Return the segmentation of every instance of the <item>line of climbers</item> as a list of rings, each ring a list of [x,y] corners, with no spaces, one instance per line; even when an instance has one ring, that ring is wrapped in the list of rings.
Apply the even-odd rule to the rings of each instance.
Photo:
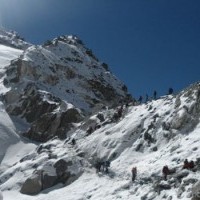
[[[193,170],[195,167],[194,161],[192,159],[189,163],[187,159],[185,159],[182,169],[186,169],[191,170],[189,169]],[[165,180],[167,180],[167,176],[171,174],[175,173],[175,170],[170,170],[167,165],[163,167],[162,171],[164,179]]]
[[[154,90],[152,99],[156,100],[157,98],[157,92],[158,91]],[[173,92],[173,88],[170,87],[168,91],[168,95],[172,95],[174,91]],[[143,96],[139,96],[138,101],[140,105],[143,101]],[[145,102],[148,102],[150,100],[148,94],[146,94]]]
[[[168,169],[170,168],[166,165],[162,168],[162,172],[164,180],[167,180],[167,176],[175,173],[176,171],[176,169],[172,168],[174,169]],[[195,164],[193,160],[192,160],[189,162],[186,158],[185,161],[184,161],[182,169],[192,170],[195,171]],[[135,167],[133,167],[131,171],[132,175],[132,180],[133,182],[136,178],[137,174],[137,168]]]
[[[111,122],[115,122],[119,120],[122,116],[125,110],[125,108],[127,108],[128,107],[130,102],[126,101],[128,102],[126,102],[122,105],[117,107],[110,121]],[[87,132],[87,136],[91,134],[96,130],[102,127],[101,126],[100,124],[97,124],[93,127],[91,126],[90,125],[86,131]],[[138,101],[135,100],[133,101],[133,105],[137,105],[137,102],[140,104],[142,103],[143,99],[143,98],[141,95],[138,100]],[[157,92],[156,89],[153,93],[153,99],[157,100]],[[173,89],[171,88],[169,88],[168,94],[173,94]],[[149,97],[146,93],[146,102],[149,101]],[[121,101],[120,103],[122,103]]]
[[[96,169],[96,173],[103,172],[107,173],[109,172],[108,168],[110,167],[110,161],[97,161],[94,166]],[[176,169],[172,168],[174,169],[168,169],[170,168],[166,165],[162,168],[162,172],[164,180],[167,180],[167,176],[171,174],[174,174],[176,171]],[[182,169],[194,170],[193,169],[195,168],[195,164],[193,160],[192,159],[189,163],[187,159],[185,159]],[[131,170],[132,178],[131,178],[133,182],[135,181],[137,174],[137,167],[134,166]]]
[[[125,101],[127,102],[118,102],[123,105],[117,107],[110,121],[111,122],[115,122],[119,120],[122,116],[125,110],[125,108],[127,108],[130,104],[132,102]],[[96,124],[93,128],[93,126],[89,126],[87,130],[86,129],[87,135],[87,136],[91,134],[96,130],[102,127],[101,126],[100,124]],[[141,95],[138,100],[137,102],[137,100],[133,100],[132,105],[137,105],[138,103],[141,104],[143,100],[143,98]],[[156,100],[157,98],[157,92],[158,91],[154,90],[153,95],[153,99]],[[171,88],[169,88],[168,95],[173,94],[173,89]],[[146,100],[145,100],[146,102],[149,101],[149,97],[147,93],[146,96]],[[107,123],[109,123],[108,121]],[[122,104],[123,103],[125,104]]]

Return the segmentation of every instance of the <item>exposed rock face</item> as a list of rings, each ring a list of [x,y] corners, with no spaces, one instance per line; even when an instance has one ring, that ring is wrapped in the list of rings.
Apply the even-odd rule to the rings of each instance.
[[[197,125],[198,121],[198,116],[200,116],[200,84],[198,83],[196,83],[180,93],[176,98],[175,107],[176,110],[173,122],[171,122],[171,128],[187,132],[190,131]],[[184,101],[187,103],[182,103]]]
[[[60,99],[51,95],[50,93],[39,91],[35,84],[29,84],[25,89],[23,94],[20,94],[12,90],[5,94],[4,98],[6,103],[8,104],[7,108],[7,112],[12,115],[19,116],[24,119],[31,124],[30,128],[24,135],[36,141],[44,142],[53,137],[57,135],[61,138],[65,138],[67,132],[73,127],[73,123],[77,123],[82,120],[82,116],[78,110],[72,107],[70,108],[67,107],[67,104]]]
[[[42,170],[38,170],[40,171],[35,171],[33,175],[24,182],[20,191],[21,193],[31,195],[35,195],[39,193],[41,191],[49,188],[57,184],[57,176],[49,173]]]
[[[63,183],[67,183],[65,182],[71,177],[73,176],[68,172],[67,171],[68,167],[73,165],[74,164],[70,161],[66,162],[66,161],[62,159],[60,160],[54,164],[55,170],[56,168],[56,173],[59,181]]]
[[[66,137],[65,133],[70,130],[73,126],[72,123],[76,123],[80,121],[82,118],[78,111],[74,108],[72,108],[62,113],[45,113],[37,120],[33,122],[31,128],[27,131],[29,132],[24,133],[24,135],[36,141],[43,142],[44,142],[53,137],[57,135],[59,138],[63,139]]]
[[[44,96],[47,95],[49,99],[49,100],[53,100],[53,96],[47,93],[46,94],[38,91],[38,88],[34,85],[36,84],[28,84],[22,93],[18,92],[20,91],[15,91],[11,90],[4,95],[4,99],[6,104],[7,104],[7,110],[11,115],[15,115],[23,117],[29,122],[32,122],[37,119],[42,114],[48,112],[52,112],[56,107],[56,100],[54,104],[50,104],[47,100],[44,100]]]
[[[47,174],[49,173],[45,173],[43,174],[42,183],[42,189],[44,190],[49,188],[53,186],[57,183],[57,177],[53,175]]]
[[[49,188],[59,183],[61,183],[65,185],[69,185],[70,184],[78,178],[82,173],[83,172],[79,161],[73,158],[70,158],[66,159],[61,159],[56,162],[52,165],[47,167],[44,166],[42,170],[36,170],[31,177],[30,177],[24,182],[20,191],[20,192],[24,194],[33,195],[37,194],[41,191]]]

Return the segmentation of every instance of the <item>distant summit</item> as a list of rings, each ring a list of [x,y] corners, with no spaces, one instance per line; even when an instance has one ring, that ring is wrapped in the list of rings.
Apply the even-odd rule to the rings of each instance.
[[[23,50],[29,47],[31,44],[24,41],[24,40],[18,33],[14,31],[10,31],[10,32],[3,29],[0,29],[0,44],[16,48],[20,49],[24,49]]]

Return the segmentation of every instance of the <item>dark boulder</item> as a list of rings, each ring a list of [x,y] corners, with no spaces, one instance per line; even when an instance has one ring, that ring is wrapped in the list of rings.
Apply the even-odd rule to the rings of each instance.
[[[31,177],[26,180],[22,186],[21,190],[20,191],[21,193],[31,195],[35,195],[39,193],[42,189],[42,183],[41,174],[37,174],[39,173],[35,174]]]

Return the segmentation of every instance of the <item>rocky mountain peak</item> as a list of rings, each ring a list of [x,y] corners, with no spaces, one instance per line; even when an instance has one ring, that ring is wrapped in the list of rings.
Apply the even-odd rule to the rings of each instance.
[[[131,98],[127,91],[127,87],[108,70],[108,66],[104,63],[100,62],[92,52],[83,43],[80,39],[75,36],[61,36],[47,42],[43,45],[32,45],[23,51],[20,56],[10,62],[10,63],[5,69],[5,74],[2,78],[4,85],[5,91],[3,95],[6,109],[9,114],[14,115],[26,120],[30,125],[30,129],[28,134],[32,139],[36,137],[38,141],[44,141],[56,135],[62,135],[73,126],[67,125],[64,122],[69,114],[73,120],[68,123],[78,122],[82,118],[82,114],[86,116],[97,111],[101,108],[106,106],[110,107],[115,106],[120,102],[124,102],[130,100]],[[49,122],[55,120],[55,124],[51,122],[52,126],[51,131],[47,131],[43,123]],[[64,110],[60,109],[61,105],[73,105],[73,111]],[[39,139],[39,136],[34,137],[38,133],[43,136]]]

